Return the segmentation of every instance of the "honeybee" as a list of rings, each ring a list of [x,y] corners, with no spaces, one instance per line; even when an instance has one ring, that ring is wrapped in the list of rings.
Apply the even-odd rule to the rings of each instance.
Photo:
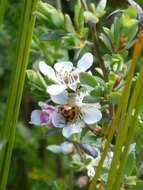
[[[60,113],[63,115],[67,122],[70,121],[75,121],[75,120],[79,114],[79,110],[78,106],[77,106],[74,104],[64,104],[66,105],[62,105],[59,109]]]

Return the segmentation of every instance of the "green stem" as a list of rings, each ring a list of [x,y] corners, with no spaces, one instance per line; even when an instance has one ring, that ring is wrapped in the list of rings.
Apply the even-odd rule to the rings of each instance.
[[[138,95],[140,88],[138,88],[138,82],[134,90],[134,94],[131,99],[131,102],[127,113],[127,109],[128,101],[126,101],[126,104],[124,104],[121,117],[118,126],[119,129],[117,138],[115,148],[113,159],[112,161],[110,170],[108,175],[108,179],[106,187],[106,190],[111,190],[115,180],[116,179],[117,167],[119,163],[120,156],[122,152],[122,147],[125,142],[129,125],[130,122],[132,118],[132,112],[135,107],[138,96]],[[136,54],[134,54],[133,59],[133,66],[131,72],[132,73],[130,76],[130,86],[131,86],[133,74],[135,70],[136,65],[137,63]],[[135,51],[140,47],[139,52],[141,52],[143,41],[139,39],[138,43],[136,44]],[[129,98],[130,92],[129,94],[128,92],[128,100]],[[142,32],[141,31],[140,36],[142,36]],[[127,99],[126,95],[124,98]],[[137,45],[140,44],[140,46]]]
[[[142,46],[142,41],[143,40],[139,39],[135,46],[133,54],[133,59],[132,64],[128,73],[125,85],[124,91],[123,91],[121,99],[119,104],[117,108],[117,113],[116,111],[115,117],[112,122],[108,137],[107,136],[107,141],[105,145],[101,159],[96,169],[96,173],[89,187],[89,190],[95,190],[98,178],[100,174],[101,169],[107,154],[110,146],[110,144],[112,140],[115,130],[118,126],[120,119],[123,107],[124,107],[124,112],[126,107],[127,108],[129,96],[130,95],[130,91],[131,87],[132,79],[134,73],[138,58],[140,54]],[[141,37],[141,33],[140,32],[139,37]]]
[[[8,2],[8,0],[0,0],[0,24],[2,24],[4,19],[4,17],[6,10]]]
[[[126,139],[124,151],[121,155],[121,161],[120,166],[117,173],[117,179],[118,179],[115,183],[113,187],[113,190],[117,190],[120,189],[120,185],[123,177],[124,171],[126,164],[126,163],[128,156],[128,151],[134,135],[134,133],[136,129],[137,123],[137,119],[139,112],[140,111],[143,104],[143,99],[141,95],[139,95],[143,93],[143,68],[142,66],[141,72],[138,79],[136,86],[134,90],[134,93],[131,100],[131,105],[129,110],[128,117],[125,124],[126,126],[128,123],[128,134]],[[132,111],[134,107],[135,111],[134,116],[132,116]]]
[[[27,27],[30,16],[30,13],[27,7],[31,7],[31,1],[29,1],[26,6],[26,1],[23,8],[23,13],[21,18],[20,27],[19,25],[20,30],[19,35],[19,39],[17,45],[17,54],[16,63],[12,73],[12,77],[11,77],[9,93],[7,104],[4,121],[3,126],[1,133],[1,139],[8,141],[8,139],[10,135],[11,121],[13,117],[13,111],[15,107],[16,96],[17,92],[20,75],[22,65],[22,61],[24,52],[25,41],[27,33]],[[0,154],[0,172],[2,169],[2,165],[4,157],[4,155],[7,144],[5,144],[5,145],[2,152]]]
[[[11,157],[15,136],[16,126],[18,118],[20,106],[22,95],[24,84],[26,72],[27,65],[29,56],[30,48],[35,21],[36,16],[32,13],[36,10],[36,8],[38,1],[39,0],[26,0],[25,3],[25,8],[23,12],[22,27],[20,27],[20,36],[18,46],[19,53],[18,51],[16,70],[14,70],[14,72],[11,83],[11,89],[9,98],[7,106],[7,114],[9,115],[6,115],[3,129],[2,138],[4,139],[8,139],[8,142],[2,155],[1,163],[0,167],[1,171],[0,176],[0,190],[4,190],[6,186],[9,168]],[[15,96],[11,96],[11,92],[13,95]]]

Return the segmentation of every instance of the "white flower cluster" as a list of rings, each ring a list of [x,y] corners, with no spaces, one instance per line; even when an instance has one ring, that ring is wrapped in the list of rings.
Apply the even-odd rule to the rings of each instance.
[[[47,86],[47,92],[50,96],[54,106],[49,105],[40,101],[39,106],[42,108],[39,110],[34,110],[31,115],[31,119],[30,123],[36,125],[42,125],[49,127],[62,128],[62,133],[64,137],[69,138],[72,134],[77,133],[81,133],[83,127],[87,125],[94,124],[101,120],[102,116],[101,112],[98,106],[94,104],[86,104],[82,102],[85,95],[88,95],[88,88],[84,88],[80,89],[81,86],[79,78],[79,74],[82,72],[86,72],[92,66],[93,62],[93,55],[90,53],[85,53],[82,57],[77,63],[77,67],[75,68],[72,62],[59,62],[54,65],[54,69],[48,65],[42,60],[39,64],[39,69],[42,74],[52,80],[54,84]]]

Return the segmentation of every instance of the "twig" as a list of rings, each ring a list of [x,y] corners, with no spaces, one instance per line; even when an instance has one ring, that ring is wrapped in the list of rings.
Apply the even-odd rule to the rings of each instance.
[[[107,83],[108,79],[108,75],[109,71],[108,70],[105,66],[103,58],[100,51],[99,44],[99,40],[97,36],[96,27],[96,26],[90,23],[88,23],[91,33],[93,41],[94,49],[94,50],[98,58],[99,62],[99,64],[103,72],[104,78],[104,79]]]
[[[61,0],[57,0],[57,8],[60,12],[62,9]]]
[[[90,29],[93,41],[94,50],[98,58],[99,62],[99,64],[103,72],[105,82],[106,81],[108,81],[108,75],[109,71],[108,70],[105,66],[104,61],[101,54],[99,46],[99,40],[97,36],[96,28],[95,24],[94,24],[90,22],[88,22],[89,28]],[[81,0],[82,5],[84,6],[85,10],[89,11],[89,9],[87,5],[85,0]]]
[[[71,139],[68,139],[66,140],[72,143],[73,143],[73,144],[75,147],[80,156],[81,160],[81,162],[84,162],[84,157],[83,152],[80,147],[78,142]]]

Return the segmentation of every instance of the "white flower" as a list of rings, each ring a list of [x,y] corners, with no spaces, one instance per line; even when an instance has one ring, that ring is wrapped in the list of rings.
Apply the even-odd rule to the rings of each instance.
[[[90,53],[85,53],[82,57],[78,62],[77,64],[77,68],[74,68],[72,62],[59,62],[54,65],[54,69],[48,65],[43,61],[42,60],[39,64],[39,68],[42,74],[46,76],[50,79],[52,79],[55,83],[55,84],[48,86],[47,91],[51,96],[51,99],[56,103],[60,102],[58,101],[60,100],[58,99],[63,100],[63,94],[65,99],[65,91],[66,89],[70,89],[74,91],[76,91],[79,83],[79,73],[87,71],[92,65],[93,63],[93,55]],[[57,95],[58,97],[58,98],[56,97]],[[59,95],[60,93],[60,97]]]
[[[135,152],[136,144],[137,143],[132,143],[129,148],[129,150],[128,154],[133,153],[131,152]]]
[[[94,177],[95,173],[95,168],[93,167],[97,166],[101,158],[100,150],[96,148],[95,149],[97,153],[97,157],[95,158],[91,157],[93,156],[87,155],[86,154],[86,159],[89,159],[90,157],[91,161],[87,166],[86,169],[87,167],[87,175],[90,177]]]
[[[63,154],[67,154],[72,153],[74,149],[74,145],[71,143],[66,141],[64,142],[60,145],[61,149],[61,151]]]
[[[96,150],[98,154],[96,158],[91,157],[93,156],[86,155],[87,160],[89,157],[91,160],[91,162],[87,165],[86,169],[87,167],[87,172],[88,176],[92,178],[93,176],[94,178],[95,172],[95,167],[97,167],[101,158],[101,154],[99,149],[96,148]],[[113,152],[112,151],[108,152],[108,153],[106,157],[104,162],[103,167],[108,168],[110,167],[112,160],[113,156]]]
[[[70,106],[71,105],[77,106],[78,111],[77,114],[76,112],[77,116],[73,121],[68,121],[60,111],[59,112],[55,112],[52,117],[52,122],[54,126],[59,128],[63,128],[62,133],[64,137],[69,138],[72,134],[76,133],[80,133],[82,132],[82,128],[86,126],[86,125],[90,125],[96,123],[101,120],[102,116],[101,112],[96,106],[96,105],[82,103],[83,95],[81,92],[81,96],[80,98],[80,94],[75,96],[76,97],[71,98],[71,101],[69,100],[70,101],[65,103]],[[70,102],[72,104],[67,104]]]
[[[129,149],[128,154],[135,152],[136,144],[137,143],[134,143],[130,144],[130,145]],[[122,153],[124,151],[125,147],[123,145],[122,149]]]
[[[88,165],[87,168],[87,175],[92,178],[93,177],[95,176],[95,170],[93,166],[92,165]]]
[[[109,152],[108,153],[105,160],[103,165],[105,168],[109,168],[111,164],[113,156],[113,152],[111,151]]]

